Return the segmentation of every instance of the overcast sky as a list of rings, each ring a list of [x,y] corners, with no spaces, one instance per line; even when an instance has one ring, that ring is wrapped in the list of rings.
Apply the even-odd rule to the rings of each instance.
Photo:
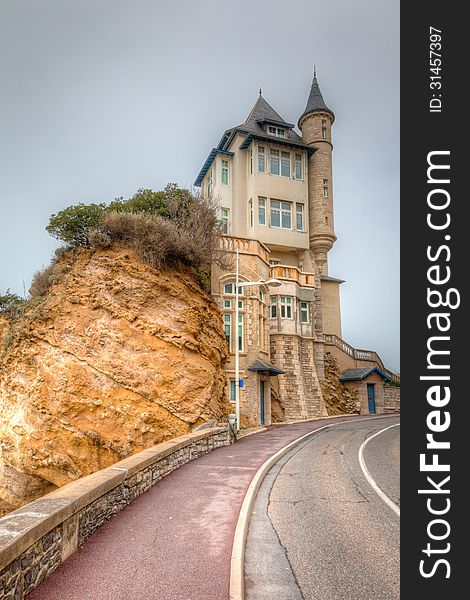
[[[190,187],[206,157],[225,129],[244,121],[262,86],[264,97],[286,121],[296,123],[306,104],[314,62],[324,98],[337,117],[333,128],[335,227],[338,239],[330,255],[330,275],[347,280],[342,286],[343,338],[356,347],[377,350],[389,368],[399,370],[399,0],[236,0],[183,0],[177,1],[141,0],[0,0],[0,189],[1,217],[0,293],[8,288],[19,294],[29,287],[33,273],[48,263],[56,243],[44,229],[51,214],[71,204],[108,201],[118,196],[130,197],[140,186],[160,190],[170,181]]]

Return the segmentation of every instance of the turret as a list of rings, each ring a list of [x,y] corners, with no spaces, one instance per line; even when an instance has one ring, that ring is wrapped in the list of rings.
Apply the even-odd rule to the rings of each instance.
[[[313,148],[314,152],[310,155],[308,167],[309,211],[310,246],[315,262],[315,269],[318,274],[328,275],[327,254],[332,247],[336,239],[334,228],[333,201],[332,168],[332,158],[331,127],[335,119],[334,114],[327,106],[322,96],[315,73],[306,107],[298,123],[302,136],[303,141]]]

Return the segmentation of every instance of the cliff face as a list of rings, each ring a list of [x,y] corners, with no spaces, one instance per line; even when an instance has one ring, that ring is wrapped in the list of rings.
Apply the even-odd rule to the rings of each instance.
[[[327,409],[329,415],[352,414],[358,414],[358,410],[357,403],[358,403],[357,392],[351,392],[338,380],[341,376],[341,371],[335,358],[330,352],[325,352],[325,380],[321,383],[323,395]]]
[[[54,271],[56,280],[44,300],[35,301],[20,320],[10,325],[3,318],[0,324],[0,341],[3,345],[0,376],[0,511],[15,508],[59,486],[107,466],[129,455],[167,439],[187,433],[195,426],[210,419],[222,419],[231,411],[224,398],[225,379],[224,366],[227,350],[219,311],[210,297],[198,285],[193,274],[186,270],[156,271],[143,264],[127,249],[112,248],[91,254],[84,249],[63,256]]]

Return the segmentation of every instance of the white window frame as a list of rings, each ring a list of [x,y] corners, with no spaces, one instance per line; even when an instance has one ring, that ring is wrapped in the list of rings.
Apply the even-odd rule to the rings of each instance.
[[[224,323],[224,335],[227,342],[229,346],[230,351],[232,351],[232,314],[230,313],[224,313],[223,317]],[[227,337],[227,327],[228,329],[228,340]]]
[[[324,198],[328,198],[328,181],[327,179],[323,179],[323,196]]]
[[[222,207],[221,210],[221,216],[220,220],[222,225],[222,233],[228,234],[229,230],[230,222],[230,209],[228,208]]]
[[[281,151],[280,154],[280,176],[290,178],[291,176],[291,153],[287,151]],[[284,172],[287,167],[287,174]]]
[[[296,203],[296,230],[299,231],[304,231],[304,205],[300,203]],[[300,217],[300,228],[299,225],[299,215]]]
[[[224,295],[235,295],[235,283],[230,281],[224,283],[224,287],[223,292]],[[239,296],[243,295],[243,287],[239,286]],[[227,286],[230,286],[231,291],[227,291]]]
[[[209,172],[208,179],[208,187],[207,185],[208,196],[211,196],[213,191],[213,172],[212,167]]]
[[[265,173],[266,171],[266,160],[265,147],[263,146],[259,146],[258,149],[258,172],[261,173]]]
[[[308,302],[300,302],[300,322],[304,324],[308,324],[309,322],[309,315]],[[304,321],[304,317],[305,315],[305,319]]]
[[[263,197],[258,197],[258,225],[262,226],[266,226],[267,208],[266,203],[267,205],[267,198]],[[263,222],[261,222],[261,215],[263,215]]]
[[[300,154],[294,153],[294,173],[295,179],[299,181],[303,180],[303,163],[302,154]],[[300,170],[300,178],[298,175],[298,170],[297,172],[298,167]]]
[[[270,168],[270,174],[276,176],[280,176],[281,163],[280,160],[280,152],[279,150],[274,148],[270,148],[269,155],[270,160],[269,164]],[[273,167],[273,160],[276,165],[277,163],[277,167],[278,173],[274,172]]]
[[[239,314],[238,317],[237,339],[238,346],[239,352],[244,352],[244,314]]]
[[[229,382],[229,400],[233,405],[236,401],[236,380],[234,379],[230,379]],[[233,392],[233,397],[232,394],[232,390]]]
[[[281,201],[281,228],[284,229],[288,229],[292,230],[292,203],[290,202]],[[284,225],[284,217],[288,217],[289,221],[289,225],[287,226]]]
[[[286,137],[286,129],[284,128],[277,127],[270,125],[268,125],[267,131],[269,135],[280,138],[281,139],[285,139]]]
[[[221,163],[221,181],[222,185],[229,185],[229,161],[222,158]],[[226,174],[226,181],[224,181],[224,174]]]
[[[280,314],[281,318],[289,319],[293,319],[293,307],[294,305],[292,296],[280,296]]]
[[[278,302],[277,300],[278,296],[271,296],[271,301],[269,309],[269,312],[270,318],[277,318],[277,306]]]

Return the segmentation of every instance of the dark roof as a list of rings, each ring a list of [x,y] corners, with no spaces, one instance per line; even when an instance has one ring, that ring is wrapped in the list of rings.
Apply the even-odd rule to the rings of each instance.
[[[316,112],[328,112],[332,116],[334,121],[334,114],[331,109],[329,109],[325,102],[321,93],[317,79],[315,74],[312,83],[311,88],[306,107],[298,122],[299,126],[304,117],[311,113]]]
[[[257,359],[253,364],[248,367],[248,370],[253,371],[257,371],[268,372],[270,376],[275,376],[285,374],[285,371],[280,369],[268,362],[263,360]]]
[[[211,153],[216,150],[221,151],[227,151],[234,137],[238,132],[246,136],[240,147],[242,149],[247,149],[254,139],[260,139],[267,142],[288,146],[299,147],[306,150],[311,155],[316,149],[306,144],[298,134],[293,130],[294,125],[286,122],[270,105],[260,94],[244,123],[229,129],[225,131],[216,149],[212,149]],[[267,126],[269,123],[285,129],[285,138],[280,138],[276,137],[267,133]],[[207,160],[197,178],[194,184],[199,187],[210,165],[210,163],[204,172]]]
[[[370,375],[375,372],[382,377],[385,381],[391,381],[391,378],[383,372],[379,367],[373,366],[374,367],[356,368],[352,369],[348,369],[342,372],[342,377],[339,378],[340,381],[356,381],[364,379]]]

